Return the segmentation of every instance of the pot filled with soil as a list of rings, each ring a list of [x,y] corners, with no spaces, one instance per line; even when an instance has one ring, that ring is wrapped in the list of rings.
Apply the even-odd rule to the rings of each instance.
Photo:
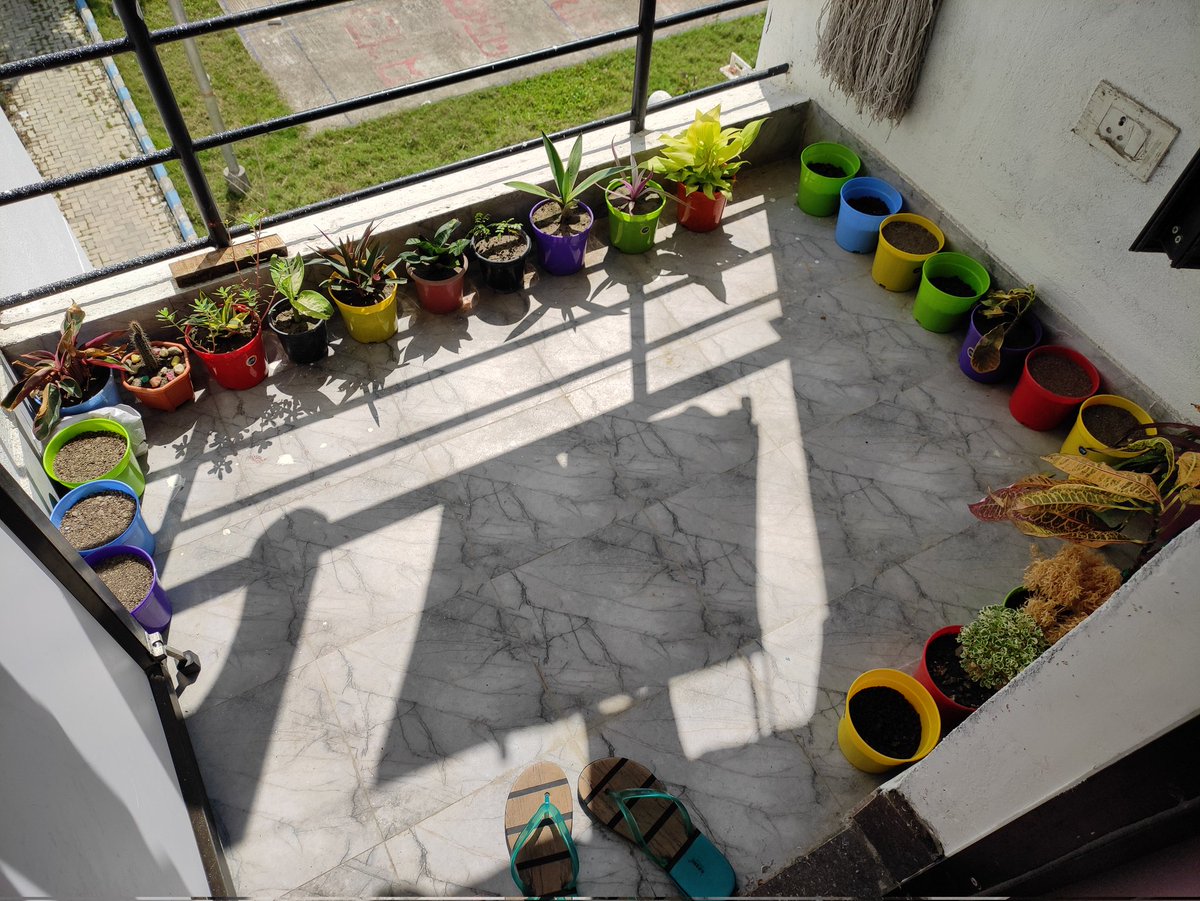
[[[501,293],[512,293],[524,289],[525,263],[532,249],[532,243],[527,233],[521,231],[472,238],[471,248],[476,261],[479,273],[485,283],[494,290]]]
[[[1075,422],[1061,448],[1061,453],[1084,456],[1098,462],[1113,463],[1136,456],[1137,452],[1116,450],[1138,426],[1150,424],[1154,420],[1146,411],[1128,399],[1114,395],[1094,395],[1083,402]],[[1156,430],[1149,430],[1148,435],[1156,435]]]
[[[968,313],[990,287],[990,276],[980,263],[966,255],[952,252],[939,252],[928,258],[923,264],[921,277],[913,309],[913,317],[925,330],[941,333],[953,330],[965,319]]]
[[[63,535],[71,546],[84,555],[110,545],[136,546],[153,555],[156,546],[154,537],[142,517],[137,494],[125,483],[114,480],[97,480],[72,489],[55,506],[51,514],[51,522]]]
[[[926,218],[912,213],[898,213],[884,219],[881,224],[872,267],[872,276],[876,283],[890,291],[901,292],[910,290],[917,284],[925,261],[944,247],[945,238],[939,227]]]
[[[620,251],[632,254],[645,252],[654,244],[657,225],[666,202],[666,196],[660,185],[653,181],[647,182],[645,188],[631,202],[624,182],[618,179],[611,182],[606,189],[605,198],[609,213],[610,243]]]
[[[102,479],[116,480],[125,483],[140,497],[144,490],[145,480],[133,451],[128,433],[119,423],[106,419],[90,419],[73,424],[59,430],[49,441],[43,453],[43,467],[49,477],[70,490],[86,483]]]
[[[906,673],[891,669],[876,669],[864,673],[855,680],[847,694],[846,709],[839,723],[838,740],[842,752],[853,766],[866,772],[877,773],[921,759],[933,749],[940,737],[941,723],[937,705],[926,688]]]
[[[189,324],[184,331],[185,343],[201,360],[215,381],[224,388],[235,390],[244,390],[255,386],[265,379],[267,372],[265,352],[262,336],[261,320],[257,313],[239,305],[235,309],[246,314],[247,335],[239,334],[207,334]]]
[[[139,403],[148,408],[171,412],[183,404],[194,399],[194,391],[191,379],[190,361],[184,345],[172,342],[156,341],[149,343],[155,356],[147,362],[144,351],[127,354],[123,360],[129,371],[122,378],[122,386],[131,393]]]
[[[420,306],[427,312],[444,315],[458,310],[462,307],[464,282],[468,264],[464,255],[455,269],[435,265],[419,264],[406,266],[407,273],[414,286]]]
[[[853,151],[842,145],[831,142],[819,142],[806,146],[801,153],[801,168],[796,198],[797,204],[805,213],[818,217],[830,216],[838,211],[841,189],[846,182],[858,175],[861,168],[861,160]]]
[[[963,669],[958,652],[958,636],[963,626],[946,626],[932,634],[927,641],[914,676],[930,693],[940,712],[943,730],[950,730],[986,701],[995,692],[978,684]]]
[[[594,216],[590,208],[581,201],[574,201],[565,215],[558,201],[548,199],[535,204],[530,211],[529,218],[537,246],[539,265],[549,273],[560,276],[573,274],[582,268],[589,234],[594,223]]]
[[[968,320],[968,329],[959,356],[960,370],[972,380],[982,383],[996,383],[1007,380],[1019,373],[1026,355],[1043,340],[1044,329],[1039,319],[1031,312],[1024,313],[1009,329],[1000,350],[1000,362],[996,369],[986,372],[979,372],[972,366],[971,359],[974,349],[986,332],[1000,323],[993,321],[984,321],[980,314],[981,307],[977,303]]]
[[[1077,351],[1058,345],[1045,345],[1030,352],[1026,357],[1021,377],[1010,399],[1010,412],[1017,421],[1034,430],[1045,431],[1058,426],[1074,408],[1098,390],[1100,381],[1099,373],[1091,362]]]
[[[173,610],[168,595],[159,583],[157,571],[152,558],[139,547],[113,545],[88,554],[87,563],[122,605],[147,632],[162,632],[169,626]]]
[[[280,342],[289,359],[294,363],[308,365],[324,359],[328,354],[328,328],[325,320],[312,318],[297,311],[287,298],[282,298],[270,307],[267,317],[267,323]]]
[[[882,222],[889,216],[900,212],[903,202],[900,192],[883,180],[869,177],[848,179],[841,189],[839,210],[835,230],[835,240],[842,249],[856,253],[871,253],[875,251]]]
[[[340,312],[350,337],[361,343],[378,343],[390,339],[397,331],[397,288],[393,284],[382,300],[366,298],[350,290],[338,290],[335,286],[341,280],[335,275],[330,277],[331,286],[328,295]]]

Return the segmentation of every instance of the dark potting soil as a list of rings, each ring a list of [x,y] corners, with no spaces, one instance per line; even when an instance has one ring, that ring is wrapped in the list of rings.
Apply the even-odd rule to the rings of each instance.
[[[505,234],[491,237],[476,241],[474,246],[477,256],[495,262],[509,262],[517,260],[524,254],[526,247],[524,236],[517,234]]]
[[[900,220],[888,223],[882,228],[882,234],[886,241],[898,250],[917,255],[933,253],[938,249],[938,242],[936,237],[926,229],[917,223]]]
[[[58,529],[74,548],[81,551],[100,547],[119,538],[132,523],[136,510],[136,503],[132,497],[118,491],[111,491],[95,494],[83,499],[67,510]]]
[[[849,715],[855,729],[863,740],[875,750],[884,755],[901,760],[911,758],[920,746],[921,726],[919,714],[902,694],[894,689],[880,686],[867,688],[856,693],[849,701]]]
[[[248,329],[243,333],[238,333],[231,335],[224,335],[214,338],[208,333],[192,332],[191,339],[193,345],[211,354],[222,354],[234,352],[246,346],[253,338],[256,330]]]
[[[546,234],[563,237],[580,234],[587,230],[593,218],[578,204],[574,205],[566,215],[562,215],[562,206],[556,201],[551,200],[543,203],[534,214],[532,220],[534,226]]]
[[[886,203],[877,197],[865,196],[847,199],[847,204],[854,209],[863,214],[873,216],[884,216],[889,213],[889,209]]]
[[[1140,425],[1137,419],[1129,412],[1118,407],[1102,404],[1096,404],[1082,411],[1083,424],[1089,433],[1106,446],[1111,447],[1118,446],[1130,430]]]
[[[627,197],[623,191],[618,190],[611,195],[610,200],[615,208],[628,215],[640,216],[650,214],[659,209],[663,202],[662,194],[652,191],[647,191],[637,197],[634,201],[631,209]]]
[[[1025,319],[1020,319],[1009,329],[1005,336],[1004,343],[1005,348],[1028,348],[1034,343],[1036,336],[1034,329]],[[990,329],[990,325],[986,330]]]
[[[282,305],[276,308],[278,312],[272,312],[272,325],[279,331],[285,334],[292,335],[303,334],[318,327],[320,321],[296,312],[290,305]]]
[[[339,288],[337,282],[330,282],[331,295],[339,302],[349,306],[360,307],[370,307],[380,303],[387,299],[391,293],[393,286],[386,286],[381,290],[366,294],[362,294],[355,288]]]
[[[144,601],[151,588],[153,576],[151,570],[144,560],[129,554],[112,557],[100,562],[93,567],[99,577],[127,610],[132,611]]]
[[[943,635],[932,642],[926,652],[925,663],[934,684],[950,699],[963,706],[977,708],[995,693],[994,690],[985,688],[970,678],[963,669],[958,654],[958,643],[956,635]]]
[[[1030,376],[1042,387],[1062,397],[1073,398],[1087,397],[1092,389],[1092,384],[1087,372],[1078,364],[1069,358],[1054,353],[1043,353],[1026,361]]]
[[[838,179],[845,178],[847,174],[844,169],[834,164],[821,162],[813,162],[805,164],[811,171],[819,175],[830,178]]]
[[[434,264],[423,264],[412,267],[411,271],[416,275],[425,280],[436,282],[447,281],[455,277],[461,269],[455,268],[451,268]]]
[[[936,288],[944,293],[958,297],[972,297],[977,293],[967,282],[956,276],[934,276],[929,279],[930,283]]]
[[[126,441],[118,435],[106,432],[89,432],[74,438],[65,443],[55,457],[53,464],[55,476],[60,482],[76,484],[99,478],[109,472],[121,461],[126,449]]]

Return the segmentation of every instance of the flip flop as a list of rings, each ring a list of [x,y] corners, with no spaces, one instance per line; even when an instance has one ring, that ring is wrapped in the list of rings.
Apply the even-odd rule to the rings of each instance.
[[[506,840],[510,853],[510,873],[517,886],[526,897],[543,897],[575,894],[579,868],[577,852],[570,834],[573,802],[568,780],[562,769],[551,763],[541,762],[525,769],[515,781],[506,801],[504,820]]]
[[[588,816],[639,847],[670,876],[685,897],[729,897],[736,890],[736,877],[731,866],[722,854],[692,823],[685,807],[679,799],[666,792],[664,787],[646,767],[626,758],[606,758],[591,762],[582,770],[578,782],[579,801]]]

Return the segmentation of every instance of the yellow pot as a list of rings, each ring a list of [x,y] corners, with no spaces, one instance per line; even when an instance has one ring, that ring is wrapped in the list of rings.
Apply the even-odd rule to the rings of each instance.
[[[893,768],[919,760],[931,751],[939,739],[941,731],[941,722],[937,706],[927,689],[908,674],[892,669],[876,669],[865,672],[856,679],[847,693],[845,710],[839,723],[838,734],[839,745],[847,760],[858,769],[871,773],[881,773]],[[896,690],[912,705],[919,715],[921,726],[921,737],[916,754],[909,759],[897,759],[881,754],[865,742],[854,727],[849,715],[849,702],[859,691],[873,687],[882,687]]]
[[[343,320],[351,337],[362,343],[374,343],[386,341],[396,333],[397,329],[396,309],[397,305],[397,290],[394,284],[390,293],[382,302],[366,307],[345,304],[338,299],[333,291],[329,292],[331,298],[341,312]]]
[[[919,280],[924,262],[934,254],[941,251],[945,244],[945,236],[935,223],[924,217],[910,213],[898,213],[884,219],[880,226],[880,234],[872,267],[872,276],[877,283],[888,290],[898,292],[910,291]],[[931,233],[938,241],[936,249],[924,254],[913,254],[896,248],[883,237],[883,229],[891,222],[911,222],[919,225]]]
[[[1088,431],[1083,421],[1083,412],[1094,406],[1111,406],[1127,411],[1135,417],[1140,424],[1148,424],[1153,421],[1152,417],[1136,404],[1122,397],[1113,395],[1094,395],[1082,403],[1074,425],[1061,447],[1060,453],[1083,456],[1097,462],[1114,463],[1121,459],[1125,459],[1136,456],[1136,452],[1118,451],[1105,445]],[[1155,435],[1156,431],[1152,430],[1148,434]]]

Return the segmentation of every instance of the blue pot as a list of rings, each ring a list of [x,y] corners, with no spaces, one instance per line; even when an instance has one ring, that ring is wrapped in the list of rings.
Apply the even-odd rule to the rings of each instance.
[[[117,492],[130,496],[135,502],[134,518],[128,528],[119,537],[105,545],[81,552],[85,559],[97,551],[114,546],[132,546],[140,548],[152,556],[156,548],[155,538],[144,521],[136,492],[129,485],[116,480],[106,479],[86,483],[69,491],[55,506],[51,514],[51,521],[55,528],[60,528],[64,516],[76,503],[90,496],[106,492]]]
[[[104,407],[115,406],[121,403],[114,371],[108,370],[108,377],[103,389],[91,398],[73,406],[63,406],[61,410],[62,417],[89,412]]]
[[[856,253],[874,253],[880,228],[884,219],[899,212],[904,204],[900,192],[883,180],[871,177],[852,178],[841,187],[840,204],[835,231],[835,241],[844,250]],[[873,198],[882,201],[887,206],[887,213],[876,216],[863,213],[850,206],[848,201],[861,198]]]

